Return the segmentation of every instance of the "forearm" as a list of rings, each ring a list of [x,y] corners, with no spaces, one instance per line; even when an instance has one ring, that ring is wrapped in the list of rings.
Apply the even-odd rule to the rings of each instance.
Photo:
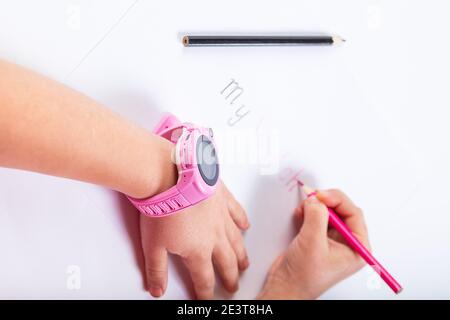
[[[15,65],[0,61],[0,166],[22,169],[75,179],[105,186],[139,198],[160,192],[175,183],[176,175],[175,166],[170,162],[171,143],[132,124],[123,118],[81,94],[53,81]]]

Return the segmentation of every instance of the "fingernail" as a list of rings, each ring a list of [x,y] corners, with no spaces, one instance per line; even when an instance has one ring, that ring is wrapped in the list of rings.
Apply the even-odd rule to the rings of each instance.
[[[315,195],[314,196],[308,197],[306,201],[306,204],[314,204],[319,203],[319,201]]]
[[[151,286],[149,289],[150,292],[153,297],[161,297],[163,293],[163,291],[161,287],[155,286]]]

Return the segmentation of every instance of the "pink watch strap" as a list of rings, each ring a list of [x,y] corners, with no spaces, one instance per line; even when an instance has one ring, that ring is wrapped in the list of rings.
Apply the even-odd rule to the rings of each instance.
[[[159,194],[146,199],[138,199],[127,196],[131,203],[144,215],[154,217],[160,217],[169,215],[177,211],[190,206],[191,205],[179,191],[176,185]],[[153,130],[154,133],[159,135],[174,143],[176,143],[179,137],[180,136],[173,131],[178,128],[182,129],[185,125],[176,118],[176,117],[170,114],[165,114]]]
[[[148,216],[157,217],[166,216],[184,208],[190,206],[190,204],[183,196],[179,191],[176,185],[169,189],[155,196],[145,199],[136,199],[128,197],[135,207],[143,214]]]
[[[161,136],[174,143],[178,142],[176,141],[172,135],[173,131],[178,128],[182,129],[185,125],[180,121],[174,115],[167,113],[161,118],[161,119],[155,127],[153,131],[153,133],[154,133]]]

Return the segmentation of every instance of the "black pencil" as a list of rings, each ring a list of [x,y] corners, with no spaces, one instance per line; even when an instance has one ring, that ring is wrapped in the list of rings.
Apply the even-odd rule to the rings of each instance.
[[[326,36],[328,35],[320,36],[193,36],[185,35],[182,40],[184,46],[188,47],[203,46],[201,47],[210,46],[305,46],[328,45],[335,45],[346,41],[338,36]]]

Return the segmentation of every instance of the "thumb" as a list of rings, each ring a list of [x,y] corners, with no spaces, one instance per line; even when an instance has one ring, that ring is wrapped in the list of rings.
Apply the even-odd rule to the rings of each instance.
[[[317,242],[324,241],[327,239],[328,221],[328,210],[326,206],[322,203],[314,196],[312,196],[305,200],[303,207],[303,224],[301,228],[300,233],[306,240]]]
[[[167,286],[168,262],[168,254],[165,248],[153,246],[149,246],[146,250],[145,255],[145,265],[147,288],[152,296],[157,297],[162,296],[165,291]]]

